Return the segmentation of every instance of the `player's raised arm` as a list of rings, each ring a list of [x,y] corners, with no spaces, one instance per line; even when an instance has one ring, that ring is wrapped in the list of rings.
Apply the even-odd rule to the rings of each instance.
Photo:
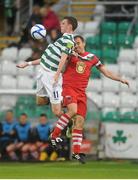
[[[20,68],[24,68],[31,65],[39,65],[40,63],[40,59],[37,59],[37,60],[26,62],[20,63],[22,64],[17,64],[16,67]]]
[[[99,71],[100,70],[101,73],[105,75],[104,76],[108,77],[109,78],[116,81],[120,81],[121,83],[126,84],[129,88],[129,84],[128,80],[124,79],[123,79],[118,75],[115,74],[107,69],[105,65],[104,65],[97,67]]]
[[[58,69],[54,77],[54,82],[55,84],[58,80],[59,76],[62,71],[64,66],[66,63],[68,56],[67,54],[63,53],[62,53],[60,62],[58,68]]]

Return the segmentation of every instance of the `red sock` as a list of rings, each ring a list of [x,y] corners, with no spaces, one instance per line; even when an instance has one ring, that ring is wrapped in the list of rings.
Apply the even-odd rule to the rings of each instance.
[[[73,148],[73,153],[77,154],[80,153],[80,148],[82,143],[82,139],[83,135],[82,134],[82,130],[74,129],[73,130],[72,134]]]
[[[58,120],[56,126],[53,131],[52,134],[52,138],[58,138],[56,137],[60,136],[61,132],[67,125],[70,119],[70,117],[66,114],[62,114]]]

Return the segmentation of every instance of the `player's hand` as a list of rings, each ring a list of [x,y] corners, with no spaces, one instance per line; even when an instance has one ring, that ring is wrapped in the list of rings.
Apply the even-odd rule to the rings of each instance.
[[[78,57],[78,52],[77,54],[74,50],[72,53],[72,55],[73,55],[77,57]]]
[[[17,64],[16,67],[20,68],[24,68],[28,66],[28,63],[27,62],[23,62],[25,63]]]
[[[53,85],[57,85],[56,84],[58,81],[59,75],[60,74],[56,73],[55,72]]]
[[[130,86],[128,80],[122,79],[121,78],[120,82],[127,85],[129,89],[129,87]]]

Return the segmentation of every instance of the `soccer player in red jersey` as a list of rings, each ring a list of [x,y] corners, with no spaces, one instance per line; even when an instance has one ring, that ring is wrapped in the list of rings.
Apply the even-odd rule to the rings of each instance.
[[[102,64],[98,58],[95,55],[85,51],[85,42],[82,36],[76,35],[78,36],[75,36],[76,47],[74,55],[71,55],[70,60],[69,58],[68,63],[65,71],[63,75],[63,89],[62,93],[64,101],[63,100],[63,105],[67,107],[67,111],[66,113],[61,115],[61,116],[57,122],[56,126],[53,131],[51,135],[51,143],[56,146],[58,142],[58,137],[60,136],[61,132],[68,124],[70,120],[73,116],[75,116],[75,120],[74,125],[72,132],[73,148],[73,158],[78,159],[81,163],[85,162],[83,157],[80,153],[80,149],[82,141],[83,135],[82,135],[84,123],[84,120],[86,115],[87,107],[87,103],[86,90],[90,76],[92,67],[96,66],[98,70],[102,73],[107,77],[113,80],[118,81],[129,86],[129,82],[126,80],[108,70],[107,70],[106,66]],[[66,62],[63,62],[63,66],[64,64]]]

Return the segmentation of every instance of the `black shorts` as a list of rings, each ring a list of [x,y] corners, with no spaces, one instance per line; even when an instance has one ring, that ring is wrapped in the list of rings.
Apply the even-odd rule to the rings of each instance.
[[[4,140],[6,141],[2,140],[4,141],[0,141],[0,153],[4,153],[6,151],[6,147],[10,144],[15,142],[11,140]]]

